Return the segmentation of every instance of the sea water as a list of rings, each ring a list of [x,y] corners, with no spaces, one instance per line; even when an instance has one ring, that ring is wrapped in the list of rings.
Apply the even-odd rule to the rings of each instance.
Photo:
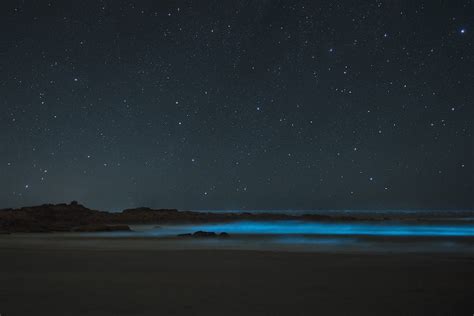
[[[199,231],[225,232],[235,235],[333,235],[338,236],[342,235],[351,236],[414,236],[435,237],[439,236],[450,237],[474,237],[474,224],[433,224],[366,222],[368,223],[352,222],[345,223],[323,222],[317,222],[293,220],[287,221],[240,221],[223,223],[203,224],[181,225],[171,225],[144,231],[144,235],[155,236],[168,236]]]
[[[144,225],[131,225],[132,232],[108,232],[83,234],[87,236],[120,238],[125,237],[153,238],[157,240],[171,240],[183,244],[189,244],[213,248],[271,249],[281,247],[298,247],[306,250],[371,249],[414,251],[458,251],[474,253],[474,224],[472,211],[457,211],[453,212],[443,211],[436,212],[418,211],[382,211],[378,212],[370,211],[299,211],[295,213],[288,211],[272,211],[278,213],[299,215],[304,214],[341,215],[364,216],[377,214],[381,217],[404,218],[405,220],[357,221],[304,221],[300,220],[238,221],[219,223],[174,224]],[[230,234],[230,238],[206,238],[178,237],[178,235],[193,233],[197,231],[205,231],[219,233],[225,232]],[[416,221],[417,218],[427,218],[430,220]],[[258,213],[264,211],[252,211]]]

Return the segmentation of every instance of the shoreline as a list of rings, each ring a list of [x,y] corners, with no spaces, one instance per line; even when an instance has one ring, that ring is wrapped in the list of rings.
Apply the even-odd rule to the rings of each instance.
[[[161,237],[136,236],[125,234],[120,236],[108,235],[101,233],[94,234],[86,233],[19,233],[8,235],[0,236],[0,249],[55,249],[59,251],[78,250],[125,251],[166,251],[170,250],[191,251],[195,250],[232,251],[287,252],[293,253],[348,254],[392,254],[396,253],[404,255],[413,254],[437,255],[442,254],[453,256],[474,256],[474,237],[421,237],[405,236],[401,237],[387,236],[340,236],[328,235],[312,236],[296,235],[290,236],[282,234],[278,235],[235,235],[225,238],[184,238],[176,236]]]

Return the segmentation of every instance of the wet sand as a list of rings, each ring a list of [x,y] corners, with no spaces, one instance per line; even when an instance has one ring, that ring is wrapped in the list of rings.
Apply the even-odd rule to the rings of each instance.
[[[171,250],[159,242],[139,240],[116,240],[112,242],[93,239],[49,240],[42,238],[36,239],[32,236],[0,236],[0,312],[1,316],[20,315],[315,315],[470,315],[474,312],[474,256],[470,253],[392,253],[388,252],[332,253],[324,252],[264,251],[200,249]]]

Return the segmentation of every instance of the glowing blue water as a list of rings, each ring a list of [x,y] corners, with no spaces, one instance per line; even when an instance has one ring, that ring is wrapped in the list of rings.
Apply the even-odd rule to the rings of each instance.
[[[470,237],[474,237],[474,224],[459,224],[455,225],[441,224],[412,224],[400,223],[396,224],[390,223],[328,223],[297,221],[268,221],[264,222],[254,221],[245,221],[243,222],[235,222],[211,224],[179,225],[164,227],[142,232],[146,235],[155,236],[169,236],[184,233],[190,233],[201,230],[203,231],[224,232],[234,235],[339,235],[394,236],[428,236],[433,237],[437,236],[454,237],[465,236]]]
[[[149,238],[161,243],[170,243],[170,249],[232,249],[255,250],[272,250],[291,249],[299,251],[369,251],[434,252],[451,252],[474,253],[474,222],[458,222],[454,223],[438,222],[432,224],[408,222],[312,222],[293,220],[288,221],[247,221],[207,224],[197,224],[163,225],[159,227],[152,225],[131,225],[132,231],[122,232],[78,233],[81,236],[115,238]],[[231,238],[177,238],[177,235],[200,231],[225,232],[230,234]],[[422,237],[408,239],[403,237]],[[371,238],[379,236],[383,238]]]

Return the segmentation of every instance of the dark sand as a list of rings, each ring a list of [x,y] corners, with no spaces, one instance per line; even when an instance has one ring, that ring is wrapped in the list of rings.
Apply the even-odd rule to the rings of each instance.
[[[0,236],[0,314],[4,316],[25,315],[432,315],[474,315],[474,258],[472,254],[440,253],[433,254],[383,253],[310,253],[274,251],[216,250],[170,250],[150,241],[145,248],[142,240],[113,241],[114,247],[98,247],[94,239],[73,240],[59,246],[46,240],[35,242],[34,235],[18,243],[21,238],[14,236]]]

